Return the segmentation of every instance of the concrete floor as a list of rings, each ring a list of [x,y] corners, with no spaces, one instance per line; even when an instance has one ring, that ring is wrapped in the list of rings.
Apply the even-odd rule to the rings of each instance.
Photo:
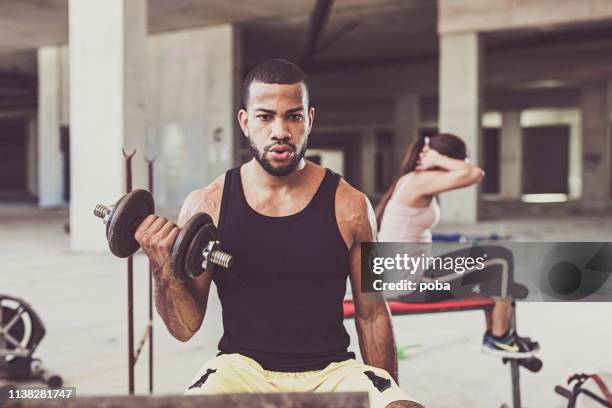
[[[36,352],[48,366],[63,375],[67,385],[76,386],[78,394],[125,394],[127,390],[127,352],[126,285],[125,262],[108,254],[73,254],[68,251],[68,237],[62,230],[68,215],[65,210],[39,210],[30,206],[0,205],[0,249],[2,264],[0,275],[0,293],[23,297],[40,315],[47,328],[47,335]],[[484,322],[481,312],[394,317],[395,332],[399,346],[420,345],[408,350],[408,358],[399,361],[401,386],[429,407],[494,407],[511,400],[509,368],[497,360],[479,352]],[[519,303],[518,308],[518,325],[521,332],[539,340],[543,348],[540,354],[545,366],[538,375],[522,371],[522,388],[524,407],[563,407],[563,399],[553,392],[554,385],[563,383],[571,373],[612,371],[612,327],[609,319],[612,303]],[[188,343],[181,343],[170,336],[159,318],[155,317],[155,394],[181,393],[188,385],[193,375],[204,362],[215,355],[217,343],[222,331],[219,302],[213,289],[206,318],[201,331]],[[491,221],[472,227],[445,225],[438,230],[510,234],[517,240],[533,241],[544,240],[612,240],[612,219],[600,217],[551,219],[534,218],[497,222]],[[147,261],[142,254],[135,257],[136,339],[140,337],[146,321]],[[144,352],[136,371],[136,388],[138,393],[145,393],[147,388],[147,360]],[[352,349],[357,349],[356,333],[351,320],[345,323],[352,338]]]

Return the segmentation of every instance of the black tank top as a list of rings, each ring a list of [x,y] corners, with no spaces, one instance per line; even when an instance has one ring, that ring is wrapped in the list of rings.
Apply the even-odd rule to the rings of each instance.
[[[228,270],[216,269],[213,278],[221,301],[224,332],[219,344],[220,354],[240,353],[253,359],[269,371],[298,372],[324,369],[330,363],[354,358],[354,354],[346,351],[350,340],[343,324],[343,302],[349,268],[348,250],[339,230],[335,215],[335,195],[340,176],[327,169],[323,180],[314,196],[304,209],[292,215],[280,217],[265,216],[252,209],[245,200],[239,166],[226,172],[218,229],[218,236],[223,249],[234,255],[233,265]]]

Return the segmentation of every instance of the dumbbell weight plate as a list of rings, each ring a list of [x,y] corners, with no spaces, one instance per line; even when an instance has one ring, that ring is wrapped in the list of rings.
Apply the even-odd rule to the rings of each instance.
[[[204,261],[203,250],[208,245],[210,241],[216,241],[216,228],[211,218],[207,215],[209,219],[197,232],[188,248],[184,263],[185,272],[188,277],[194,277],[198,276],[204,272],[202,265]],[[207,268],[211,268],[213,264],[209,264]]]
[[[30,354],[34,352],[45,334],[45,328],[40,318],[24,300],[6,295],[0,295],[0,332],[8,333],[13,341],[17,341],[17,345],[5,338],[4,342],[0,342],[0,368],[10,355],[12,350],[16,353],[26,351]]]
[[[205,213],[197,213],[189,219],[181,229],[173,246],[172,253],[172,269],[174,277],[181,282],[185,282],[198,275],[202,269],[202,251],[210,239],[215,239],[216,231],[211,217]],[[200,253],[198,258],[197,254],[198,249]],[[189,272],[193,273],[191,277]]]
[[[149,215],[154,213],[155,209],[153,197],[147,190],[137,189],[121,197],[111,212],[110,219],[106,226],[106,232],[107,238],[111,252],[118,257],[125,258],[133,254],[139,249],[139,245],[134,236],[135,232],[142,221]]]
[[[17,319],[8,330],[8,334],[14,339],[22,345],[23,342],[26,338],[25,320],[23,314],[22,316],[17,318]],[[14,309],[8,306],[0,305],[0,315],[2,319],[0,322],[0,329],[5,329],[5,325],[12,321],[18,313],[22,311],[21,309],[17,307]],[[6,343],[5,347],[10,350],[14,350],[16,348],[14,344],[7,342]]]

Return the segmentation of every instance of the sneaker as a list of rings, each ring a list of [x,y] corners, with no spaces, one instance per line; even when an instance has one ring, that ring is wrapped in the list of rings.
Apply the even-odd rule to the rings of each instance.
[[[482,349],[483,353],[505,358],[528,358],[533,356],[539,349],[539,344],[527,337],[519,337],[513,330],[509,330],[506,334],[500,338],[492,335],[492,333],[488,331],[484,334]]]

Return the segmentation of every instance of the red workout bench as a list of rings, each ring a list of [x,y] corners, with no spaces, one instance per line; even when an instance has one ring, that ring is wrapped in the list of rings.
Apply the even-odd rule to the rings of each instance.
[[[430,303],[406,303],[398,301],[387,301],[392,315],[401,315],[422,314],[459,311],[480,310],[484,310],[492,308],[496,302],[489,298],[473,298],[471,299],[453,300],[449,301]],[[352,300],[345,300],[343,304],[344,314],[344,318],[354,318],[355,308]]]
[[[391,300],[387,302],[392,315],[404,315],[421,314],[465,311],[478,310],[484,310],[493,308],[495,301],[490,298],[468,298],[470,299],[453,300],[440,302],[424,303],[412,303],[396,301]],[[539,371],[542,365],[541,361],[534,356],[529,359],[522,360],[512,359],[502,359],[503,363],[510,363],[512,388],[513,408],[521,408],[520,379],[519,370],[519,366],[522,366],[533,372]],[[352,300],[344,300],[343,305],[344,318],[354,318],[355,312],[355,307]],[[510,325],[516,331],[516,325],[515,306],[513,301]],[[501,408],[509,408],[508,404],[503,404]]]

